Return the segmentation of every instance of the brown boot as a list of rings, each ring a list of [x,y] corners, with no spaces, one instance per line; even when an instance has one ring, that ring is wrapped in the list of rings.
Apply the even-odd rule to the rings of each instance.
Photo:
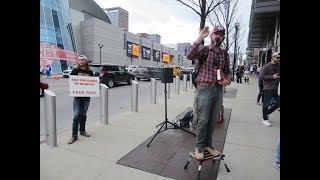
[[[206,149],[210,154],[214,156],[219,156],[223,154],[219,151],[211,147],[205,147],[205,151]]]
[[[80,134],[81,135],[86,137],[90,137],[91,135],[85,131],[81,131]]]
[[[77,139],[78,141],[78,138],[74,136],[72,136],[70,140],[69,139],[68,144],[73,144]]]
[[[195,148],[195,155],[196,159],[200,160],[204,159],[204,155],[203,150],[199,151],[201,150],[198,150],[198,148]]]

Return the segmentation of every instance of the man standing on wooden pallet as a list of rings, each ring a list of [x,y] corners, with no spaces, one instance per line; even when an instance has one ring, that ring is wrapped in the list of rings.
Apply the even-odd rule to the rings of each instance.
[[[213,156],[218,156],[222,153],[212,147],[212,136],[214,129],[214,123],[217,122],[223,99],[223,87],[224,87],[230,84],[230,61],[229,54],[220,48],[223,40],[224,40],[225,30],[222,26],[215,26],[210,36],[211,40],[211,44],[206,47],[200,43],[209,35],[209,27],[205,26],[200,32],[198,37],[194,43],[190,48],[186,56],[190,60],[196,60],[196,68],[198,72],[195,82],[196,89],[195,94],[195,102],[196,104],[195,109],[198,121],[197,126],[197,132],[195,152],[196,159],[204,159],[204,155],[203,151],[206,150]],[[207,47],[208,47],[207,57],[202,63],[197,60],[200,60]]]

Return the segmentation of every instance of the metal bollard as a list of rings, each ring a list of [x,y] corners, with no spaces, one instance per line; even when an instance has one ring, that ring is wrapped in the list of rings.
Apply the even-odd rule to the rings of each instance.
[[[156,104],[156,79],[152,78],[151,79],[151,104]]]
[[[184,91],[187,91],[187,76],[185,73],[183,76],[183,81]]]
[[[173,78],[174,88],[175,94],[177,91],[176,84],[176,80],[177,79]]]
[[[192,73],[190,73],[190,80],[189,78],[190,84],[190,88],[193,89],[192,79],[193,77],[192,78]]]
[[[136,81],[132,81],[131,97],[131,112],[138,112],[138,83]]]
[[[104,84],[101,83],[100,85],[101,89],[100,95],[101,99],[100,106],[100,124],[108,124],[108,93],[109,87]]]
[[[176,78],[176,93],[179,94],[180,86],[180,77],[178,76],[176,76],[175,80]]]
[[[55,93],[49,90],[44,90],[45,94],[45,117],[46,135],[46,142],[48,146],[52,147],[56,147],[57,145],[57,138],[56,119],[56,97]]]
[[[170,83],[167,83],[168,90],[167,94],[168,96],[168,100],[170,97]]]

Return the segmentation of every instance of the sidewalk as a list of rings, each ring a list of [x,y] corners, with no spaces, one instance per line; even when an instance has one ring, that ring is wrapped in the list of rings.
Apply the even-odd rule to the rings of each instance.
[[[100,125],[99,122],[89,124],[87,130],[92,136],[88,138],[80,136],[78,141],[71,145],[66,144],[70,137],[71,132],[67,132],[58,136],[58,147],[54,148],[50,148],[44,143],[40,144],[40,180],[98,180],[107,179],[116,180],[120,179],[143,180],[163,180],[168,178],[135,169],[117,164],[116,162],[152,135],[159,129],[154,127],[165,119],[164,104],[164,96],[157,98],[157,104],[151,104],[140,106],[137,113],[128,111],[120,115],[109,117],[109,125]],[[280,172],[272,166],[275,155],[276,142],[280,134],[280,112],[276,111],[270,115],[272,126],[267,128],[262,124],[261,111],[261,106],[256,106],[256,99],[258,91],[257,80],[253,78],[250,85],[233,83],[225,89],[238,89],[236,98],[224,98],[224,104],[225,108],[232,108],[232,112],[224,148],[225,160],[231,172],[228,173],[221,162],[217,179],[220,180],[275,180],[280,179]],[[194,90],[188,89],[187,93],[181,90],[179,95],[172,92],[167,102],[168,110],[168,120],[171,120],[187,108],[193,104]]]

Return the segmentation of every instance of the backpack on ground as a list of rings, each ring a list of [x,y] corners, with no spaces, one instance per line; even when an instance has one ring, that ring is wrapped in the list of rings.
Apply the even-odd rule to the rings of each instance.
[[[180,127],[183,127],[190,128],[190,124],[192,123],[193,115],[193,110],[189,110],[184,116],[181,120],[180,118],[179,121]]]

